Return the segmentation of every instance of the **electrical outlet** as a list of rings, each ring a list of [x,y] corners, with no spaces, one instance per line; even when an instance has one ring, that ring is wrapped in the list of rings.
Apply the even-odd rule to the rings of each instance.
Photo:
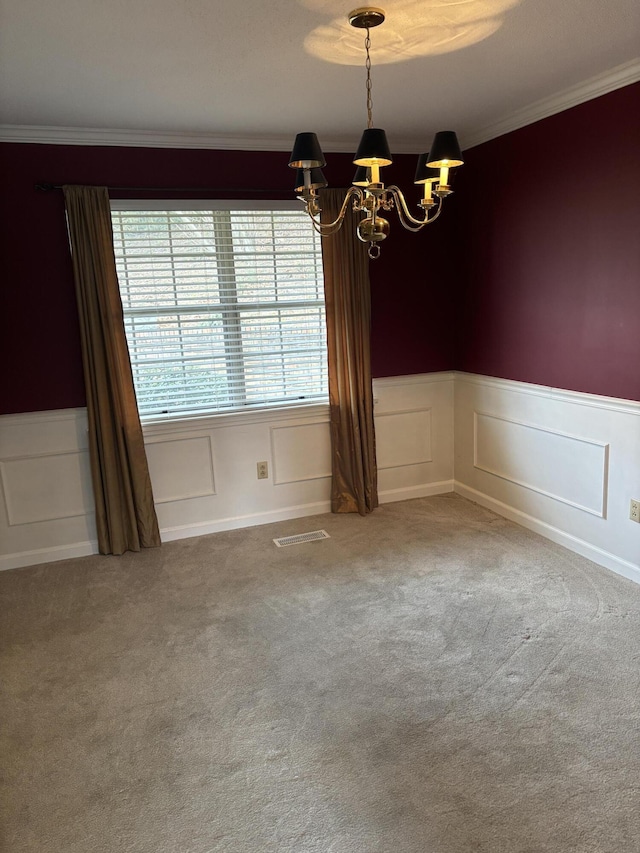
[[[640,500],[636,500],[632,499],[630,502],[630,511],[629,518],[633,521],[640,523]]]
[[[262,461],[257,463],[257,479],[267,479],[269,475],[268,472],[268,461]]]

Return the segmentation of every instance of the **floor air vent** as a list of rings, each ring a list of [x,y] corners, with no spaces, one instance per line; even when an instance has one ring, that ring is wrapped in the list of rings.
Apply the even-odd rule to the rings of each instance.
[[[277,547],[283,547],[291,545],[300,544],[323,539],[331,538],[329,534],[324,530],[318,530],[311,532],[273,539],[273,541]]]

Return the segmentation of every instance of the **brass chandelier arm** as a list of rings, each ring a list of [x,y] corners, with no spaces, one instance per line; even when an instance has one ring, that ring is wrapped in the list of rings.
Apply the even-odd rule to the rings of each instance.
[[[342,224],[341,220],[337,225],[333,222],[330,226],[322,224],[310,213],[309,214],[314,229],[321,237],[330,236],[340,230]]]
[[[321,223],[310,211],[307,201],[305,199],[305,208],[312,222],[314,229],[322,236],[328,236],[338,231],[342,225],[351,198],[356,196],[360,205],[364,202],[364,192],[358,187],[351,186],[348,190],[338,215],[334,221],[330,223]]]
[[[435,221],[439,216],[442,210],[442,197],[438,198],[437,206],[434,215],[430,217],[428,211],[425,212],[425,220],[420,220],[413,217],[409,211],[402,191],[396,185],[391,185],[386,190],[393,195],[395,202],[399,220],[405,229],[415,233],[419,231],[425,226]]]

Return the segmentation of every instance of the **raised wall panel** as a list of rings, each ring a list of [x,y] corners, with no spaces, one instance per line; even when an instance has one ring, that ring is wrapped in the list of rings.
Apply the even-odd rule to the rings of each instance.
[[[640,402],[600,396],[473,374],[457,374],[455,382],[455,491],[629,578],[640,581],[640,526],[629,520],[629,503],[640,481]]]
[[[91,503],[91,484],[88,453],[84,451],[72,451],[59,453],[35,454],[31,456],[5,459],[0,463],[0,477],[6,505],[9,526],[64,519],[85,515]]]
[[[324,420],[316,423],[274,426],[270,429],[274,485],[282,485],[316,479],[327,478],[331,476],[329,423]]]
[[[376,413],[375,419],[377,463],[380,470],[428,463],[433,460],[431,436],[432,430],[432,416],[431,409],[422,409]]]
[[[197,435],[189,434],[175,436],[170,438],[148,439],[145,444],[155,503],[163,503],[201,497],[216,495],[212,444],[210,435]]]
[[[608,452],[608,444],[540,426],[482,412],[474,412],[474,467],[508,481],[587,512],[604,518],[606,513],[606,487]]]

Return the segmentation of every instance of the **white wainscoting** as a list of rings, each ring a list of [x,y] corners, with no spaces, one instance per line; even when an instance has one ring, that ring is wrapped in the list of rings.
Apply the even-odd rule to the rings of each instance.
[[[640,526],[629,519],[629,499],[640,498],[640,403],[571,392],[468,374],[441,373],[380,379],[374,382],[380,501],[386,502],[452,491],[456,491],[632,579],[640,581]],[[144,431],[162,538],[168,540],[329,511],[330,465],[328,407],[315,407],[153,424]],[[0,417],[0,568],[11,568],[96,553],[96,543],[84,409]],[[256,462],[268,461],[270,478],[257,481]]]
[[[454,373],[437,373],[433,374],[378,379],[374,381],[376,441],[379,499],[381,503],[442,493],[453,490],[453,435]]]
[[[146,426],[143,431],[163,541],[329,511],[330,458],[328,406],[311,407],[160,423]],[[12,568],[94,553],[97,549],[87,448],[86,410],[78,409],[0,417],[0,568]],[[453,373],[441,373],[383,379],[374,381],[380,501],[387,502],[453,490]],[[256,462],[268,461],[270,478],[257,481]]]
[[[94,553],[97,548],[87,441],[86,410],[73,410],[2,416],[0,420],[0,568],[11,568]]]
[[[455,491],[627,577],[640,582],[640,525],[629,520],[629,500],[640,497],[640,403],[560,390],[524,383],[460,373],[455,377]]]

